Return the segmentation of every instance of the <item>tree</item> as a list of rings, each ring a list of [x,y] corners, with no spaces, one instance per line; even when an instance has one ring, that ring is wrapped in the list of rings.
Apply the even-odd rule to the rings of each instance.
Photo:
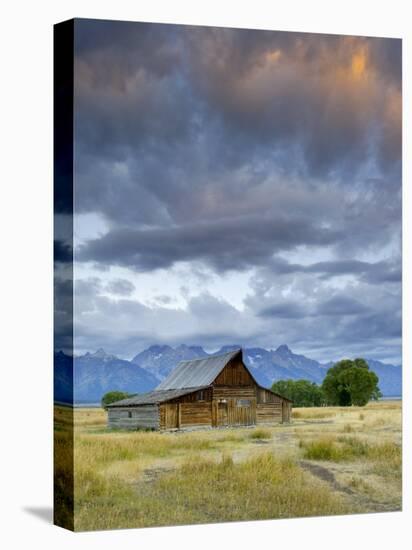
[[[102,408],[106,408],[107,406],[108,405],[116,401],[117,401],[131,397],[136,394],[130,394],[126,392],[118,391],[110,391],[103,395],[102,399],[101,400],[101,404]]]
[[[321,406],[324,402],[324,397],[321,388],[316,384],[308,380],[302,379],[298,380],[282,380],[275,382],[272,386],[272,391],[292,400],[294,407],[300,407]]]
[[[352,405],[363,406],[367,404],[370,399],[377,399],[382,396],[378,386],[379,379],[375,373],[369,370],[369,366],[365,360],[361,358],[357,358],[353,360],[343,359],[329,369],[322,384],[322,389],[329,405],[349,406]]]

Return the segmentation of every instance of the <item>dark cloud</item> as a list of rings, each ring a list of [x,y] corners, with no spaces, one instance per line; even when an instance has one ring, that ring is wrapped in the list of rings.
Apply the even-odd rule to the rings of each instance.
[[[244,269],[251,266],[264,263],[274,252],[290,249],[301,244],[319,245],[333,243],[340,233],[323,228],[301,220],[281,220],[250,217],[245,217],[238,219],[228,219],[208,224],[201,223],[171,228],[141,229],[121,229],[115,230],[98,239],[92,240],[79,248],[76,258],[82,261],[92,261],[125,266],[141,271],[168,267],[179,261],[201,260],[210,264],[219,271],[231,269]]]
[[[73,250],[72,245],[58,239],[54,239],[54,262],[64,263],[73,262]]]
[[[401,40],[137,23],[80,20],[76,21],[75,100],[75,215],[92,213],[103,218],[108,231],[96,231],[76,241],[75,260],[101,270],[103,281],[90,279],[76,286],[79,337],[83,343],[112,337],[126,350],[156,339],[170,343],[206,343],[211,346],[233,341],[269,346],[276,334],[276,343],[299,344],[328,353],[350,346],[359,351],[371,345],[378,355],[399,348],[401,198]],[[177,262],[189,263],[191,269],[225,277],[230,270],[254,270],[242,313],[222,299],[206,294],[194,298],[182,275],[186,309],[175,309],[162,287],[150,307],[126,298],[134,291],[107,281],[112,266],[121,266],[139,272],[171,267]],[[60,246],[57,256],[64,259],[70,251]],[[121,318],[127,321],[117,328],[110,320]],[[197,277],[201,289],[212,283]],[[118,295],[115,301],[104,295],[106,291]],[[149,332],[156,325],[156,336]]]
[[[401,282],[401,271],[398,258],[396,261],[382,261],[374,263],[356,260],[341,260],[317,262],[309,265],[304,265],[291,263],[279,257],[275,257],[267,264],[271,271],[280,274],[307,273],[319,274],[322,279],[328,279],[336,276],[349,275],[353,275],[370,284],[393,283],[397,283]]]
[[[55,351],[64,350],[72,355],[74,342],[73,331],[74,305],[73,300],[73,278],[65,278],[55,273],[54,282],[54,347]]]
[[[228,204],[245,186],[236,171],[245,172],[249,187],[256,187],[264,181],[269,173],[276,173],[278,182],[285,176],[297,175],[316,185],[314,178],[325,177],[349,186],[358,181],[369,162],[374,158],[386,177],[379,186],[393,188],[400,175],[398,170],[394,181],[390,176],[395,165],[399,168],[400,102],[398,41],[380,39],[163,25],[79,21],[77,25],[76,90],[76,158],[79,181],[76,206],[79,210],[92,209],[97,191],[100,197],[99,206],[113,221],[153,223],[153,211],[165,222],[175,222],[181,204],[198,200],[205,204],[204,190]],[[116,194],[112,192],[112,180],[116,180]]]
[[[358,301],[348,296],[342,295],[338,295],[333,297],[325,302],[321,303],[317,306],[317,315],[335,316],[358,315],[366,312],[369,309]]]
[[[129,281],[125,279],[113,279],[106,285],[105,289],[108,293],[124,296],[129,296],[133,293],[135,289],[135,285]]]
[[[292,301],[284,301],[280,303],[264,308],[258,314],[263,317],[268,317],[284,319],[298,319],[306,316],[307,313],[304,307],[300,304],[296,302]]]
[[[359,315],[368,312],[370,309],[358,301],[348,296],[342,295],[336,295],[320,303],[307,302],[302,304],[299,300],[282,300],[268,306],[259,311],[259,315],[263,317],[267,317],[283,319],[301,319],[307,317],[332,316],[336,316],[340,317],[348,315]]]

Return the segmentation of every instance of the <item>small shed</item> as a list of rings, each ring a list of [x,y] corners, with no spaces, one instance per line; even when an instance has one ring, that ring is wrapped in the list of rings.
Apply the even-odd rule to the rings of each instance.
[[[243,426],[267,424],[290,421],[292,404],[290,400],[258,384],[244,363],[241,348],[228,353],[187,361],[181,361],[165,380],[161,382],[155,390],[113,403],[108,406],[108,427],[126,429],[149,428],[159,430],[188,429],[205,427]]]

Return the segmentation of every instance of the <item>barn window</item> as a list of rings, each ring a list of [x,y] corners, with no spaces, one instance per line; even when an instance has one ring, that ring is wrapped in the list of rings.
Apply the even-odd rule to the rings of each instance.
[[[128,418],[132,418],[132,411],[128,411]]]
[[[238,399],[237,402],[237,407],[250,407],[251,401],[248,399]]]
[[[202,390],[198,392],[197,396],[197,400],[202,401],[205,399],[204,392],[205,394],[204,390]]]

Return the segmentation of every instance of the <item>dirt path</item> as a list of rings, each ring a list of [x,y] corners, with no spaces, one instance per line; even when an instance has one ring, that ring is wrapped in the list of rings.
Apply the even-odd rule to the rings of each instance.
[[[305,461],[300,460],[299,464],[303,469],[309,471],[313,475],[326,482],[330,484],[334,490],[338,491],[343,492],[349,495],[353,495],[356,493],[351,489],[338,483],[333,472],[325,467],[320,465]]]
[[[334,490],[349,496],[356,506],[360,509],[361,513],[370,512],[381,512],[394,511],[393,503],[380,502],[368,496],[360,493],[352,489],[337,482],[335,474],[329,469],[321,465],[301,460],[298,463],[303,469],[309,472],[316,477],[329,484],[330,487]]]

